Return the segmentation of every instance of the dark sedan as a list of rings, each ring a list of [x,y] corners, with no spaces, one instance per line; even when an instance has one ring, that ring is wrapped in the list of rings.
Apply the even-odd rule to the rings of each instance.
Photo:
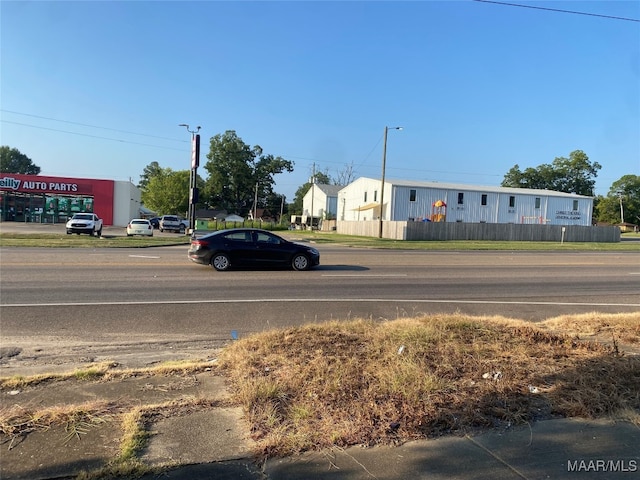
[[[318,250],[309,246],[289,241],[271,232],[259,229],[245,228],[239,228],[218,231],[199,237],[192,238],[188,254],[189,259],[197,263],[213,266],[217,271],[224,271],[237,266],[272,266],[289,267],[295,270],[307,270],[320,263],[320,256]]]

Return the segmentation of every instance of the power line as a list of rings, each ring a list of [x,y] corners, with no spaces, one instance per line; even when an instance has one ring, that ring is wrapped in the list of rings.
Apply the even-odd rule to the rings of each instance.
[[[7,123],[17,125],[46,130],[70,134],[106,140],[114,141],[118,142],[151,147],[164,149],[169,150],[173,150],[183,152],[184,149],[175,148],[130,141],[88,134],[57,129],[22,123],[5,120],[0,120],[4,123]]]
[[[492,0],[471,0],[476,2],[485,3],[490,3],[499,5],[533,9],[540,10],[580,15],[590,16],[611,19],[616,20],[636,22],[640,22],[640,19],[637,19],[625,17],[614,16],[584,12],[568,10],[537,6],[529,5],[518,4],[503,2]]]
[[[59,119],[14,111],[4,109],[0,109],[3,112],[35,118],[58,122],[81,126],[105,130],[134,135],[173,141],[179,141],[177,142],[187,143],[187,140],[181,139],[176,139],[129,131],[93,125],[77,122]],[[27,124],[18,124],[22,126]],[[9,123],[16,123],[14,122],[6,122]]]

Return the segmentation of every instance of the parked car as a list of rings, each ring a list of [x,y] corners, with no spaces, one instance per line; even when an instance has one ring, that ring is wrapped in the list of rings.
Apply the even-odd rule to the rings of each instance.
[[[160,217],[154,217],[150,219],[149,220],[154,229],[159,229],[160,223]]]
[[[153,236],[153,227],[149,219],[132,219],[128,224],[126,228],[127,236],[139,235],[148,236]]]
[[[211,266],[219,271],[224,271],[237,266],[272,266],[289,267],[295,270],[307,270],[320,264],[320,254],[314,247],[289,241],[271,232],[259,229],[245,228],[236,228],[218,231],[199,237],[192,238],[188,252],[188,258],[197,263]]]
[[[69,234],[85,234],[94,235],[99,237],[102,235],[103,221],[94,213],[75,213],[66,223],[66,233]]]
[[[163,215],[159,221],[159,230],[162,232],[166,231],[170,231],[178,233],[185,233],[185,226],[181,222],[179,218],[175,215]]]

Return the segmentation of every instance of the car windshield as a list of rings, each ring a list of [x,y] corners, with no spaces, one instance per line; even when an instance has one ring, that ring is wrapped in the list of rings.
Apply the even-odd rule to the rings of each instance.
[[[148,223],[148,221],[144,220],[134,220],[130,222],[132,223],[130,224],[147,225]]]
[[[91,214],[75,214],[73,217],[73,219],[92,220],[93,220],[93,215]]]

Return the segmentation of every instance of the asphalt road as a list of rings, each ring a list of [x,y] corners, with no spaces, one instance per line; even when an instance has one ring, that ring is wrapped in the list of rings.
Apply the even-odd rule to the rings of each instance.
[[[251,270],[220,272],[188,261],[185,246],[140,249],[65,249],[1,248],[0,294],[2,347],[16,346],[33,357],[46,358],[49,353],[63,363],[61,348],[71,358],[95,359],[118,347],[121,352],[216,348],[232,338],[267,329],[333,319],[357,318],[390,319],[421,314],[459,312],[474,315],[498,315],[536,321],[567,313],[640,311],[640,258],[637,253],[461,252],[436,252],[365,250],[320,244],[321,266],[309,272]]]

